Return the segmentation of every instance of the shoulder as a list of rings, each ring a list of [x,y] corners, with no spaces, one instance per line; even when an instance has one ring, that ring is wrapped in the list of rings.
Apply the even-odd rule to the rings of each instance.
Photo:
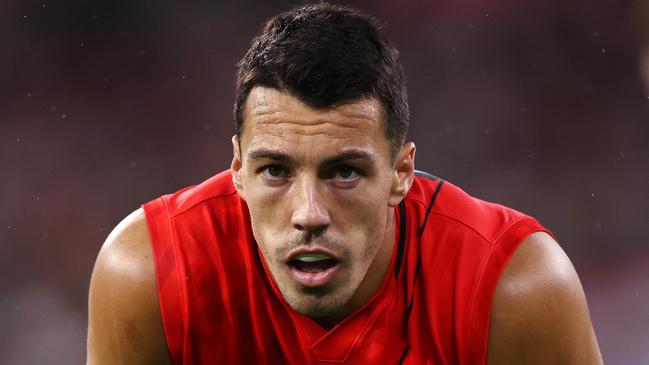
[[[136,266],[153,270],[152,261],[147,260],[151,253],[150,244],[150,240],[144,212],[141,207],[130,214],[119,223],[108,236],[100,251],[97,262],[97,266],[114,270],[121,272],[125,272],[126,267]],[[145,273],[140,271],[144,271],[148,272],[149,270],[137,270],[141,274]]]
[[[106,273],[110,273],[112,277],[119,278],[125,280],[130,280],[134,283],[146,284],[147,280],[154,278],[154,268],[151,250],[150,238],[143,209],[139,208],[120,222],[109,235],[103,245],[98,255],[93,274],[93,278],[100,278],[98,275]]]
[[[506,364],[513,363],[536,364],[601,364],[601,358],[589,316],[586,299],[578,277],[570,260],[551,236],[541,231],[528,236],[517,249],[506,266],[498,282],[491,312],[488,357],[488,364]]]
[[[158,303],[155,278],[155,271],[147,225],[143,210],[139,209],[125,218],[110,234],[99,252],[92,275],[89,296],[88,364],[118,364],[125,363],[134,364],[156,362],[163,363],[168,358]]]
[[[458,224],[481,237],[486,241],[493,244],[499,239],[507,238],[507,234],[511,234],[514,225],[524,222],[524,227],[541,227],[538,223],[531,217],[516,210],[503,205],[486,201],[473,197],[457,186],[449,182],[423,172],[418,172],[408,197],[412,201],[418,202],[419,207],[425,209],[425,219],[436,217],[446,222],[453,222],[455,227]]]
[[[184,188],[172,194],[166,195],[163,198],[170,215],[178,215],[194,208],[202,206],[208,201],[215,202],[220,201],[224,204],[228,204],[226,202],[228,197],[236,196],[236,190],[233,184],[230,170],[225,170],[211,177],[197,185]],[[219,198],[227,198],[225,199],[217,199]]]

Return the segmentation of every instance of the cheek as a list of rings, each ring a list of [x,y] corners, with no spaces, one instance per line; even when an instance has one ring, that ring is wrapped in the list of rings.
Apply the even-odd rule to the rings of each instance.
[[[381,192],[375,192],[376,196],[369,193],[362,196],[358,195],[355,199],[348,200],[340,205],[339,224],[343,233],[350,241],[350,246],[356,255],[361,256],[371,254],[379,247],[383,240],[386,228],[387,212],[388,208],[387,201],[384,197],[380,196]]]
[[[262,194],[248,192],[246,201],[249,209],[253,234],[257,242],[261,247],[265,254],[272,253],[274,247],[278,246],[280,239],[280,233],[285,219],[284,216],[286,210],[281,208],[276,200]]]
[[[280,214],[287,210],[282,205],[281,193],[277,189],[265,186],[257,180],[254,176],[246,176],[244,188],[244,192],[246,196],[246,202],[250,210],[251,218],[257,226],[264,226],[270,224],[275,220],[280,218]]]
[[[354,221],[357,224],[371,224],[382,217],[385,217],[388,206],[389,190],[384,182],[368,182],[350,191],[340,191],[336,200],[341,210],[342,215],[347,217],[348,222]]]

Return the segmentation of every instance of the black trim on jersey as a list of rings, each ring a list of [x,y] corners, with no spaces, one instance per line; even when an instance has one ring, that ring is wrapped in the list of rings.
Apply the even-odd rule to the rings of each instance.
[[[402,365],[409,351],[409,346],[407,343],[406,346],[402,355],[398,363],[398,365]]]
[[[440,178],[436,176],[426,172],[418,170],[415,170],[415,176],[424,177],[435,181],[440,180],[441,180]]]
[[[425,228],[427,221],[429,215],[432,209],[439,192],[445,181],[441,180],[438,184],[438,185],[432,197],[427,210],[424,221],[419,231],[419,237],[421,237]]]
[[[417,263],[416,263],[412,287],[413,289],[406,311],[406,316],[405,320],[408,321],[411,313],[414,302],[414,298],[416,283],[420,269],[421,263],[421,252],[419,252],[417,258]],[[437,197],[445,181],[441,180],[438,185],[432,197],[428,207],[424,221],[419,231],[419,238],[421,238],[425,228],[427,221],[429,215],[433,207]]]
[[[395,280],[398,276],[402,265],[402,260],[405,248],[406,229],[406,215],[405,200],[402,200],[399,206],[399,214],[400,218],[399,231],[399,236],[398,243],[396,260],[395,265],[395,274],[394,272]]]
[[[259,249],[259,246],[254,238],[252,239],[253,243],[255,247],[256,255],[253,256],[255,256],[255,260],[258,267],[258,269],[265,279],[265,283],[267,280],[267,276],[265,272],[264,265],[263,261],[262,263],[263,258],[261,257],[261,253]]]

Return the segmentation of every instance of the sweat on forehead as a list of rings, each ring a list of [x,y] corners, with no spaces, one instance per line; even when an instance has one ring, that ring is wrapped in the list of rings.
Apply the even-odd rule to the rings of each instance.
[[[275,118],[277,122],[286,120],[281,119],[291,116],[306,124],[316,124],[337,121],[342,124],[347,119],[364,123],[373,128],[382,123],[383,117],[383,112],[380,102],[374,97],[369,96],[327,107],[314,107],[305,103],[304,101],[290,93],[266,87],[255,87],[250,94],[245,109],[246,120],[254,120],[258,122]]]
[[[242,144],[247,146],[252,143],[257,147],[261,146],[270,147],[277,143],[306,143],[311,145],[315,151],[325,144],[340,143],[341,148],[353,146],[361,147],[387,144],[389,149],[389,142],[384,133],[380,103],[376,98],[368,97],[352,102],[329,108],[313,108],[292,95],[268,88],[256,87],[251,93],[246,106],[246,124],[239,138]]]

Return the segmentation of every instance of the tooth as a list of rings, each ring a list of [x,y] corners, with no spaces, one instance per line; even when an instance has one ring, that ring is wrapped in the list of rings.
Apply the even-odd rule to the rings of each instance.
[[[300,254],[295,257],[296,260],[300,260],[300,261],[309,263],[324,260],[332,258],[331,257],[327,255],[319,253],[307,253],[303,254]]]

